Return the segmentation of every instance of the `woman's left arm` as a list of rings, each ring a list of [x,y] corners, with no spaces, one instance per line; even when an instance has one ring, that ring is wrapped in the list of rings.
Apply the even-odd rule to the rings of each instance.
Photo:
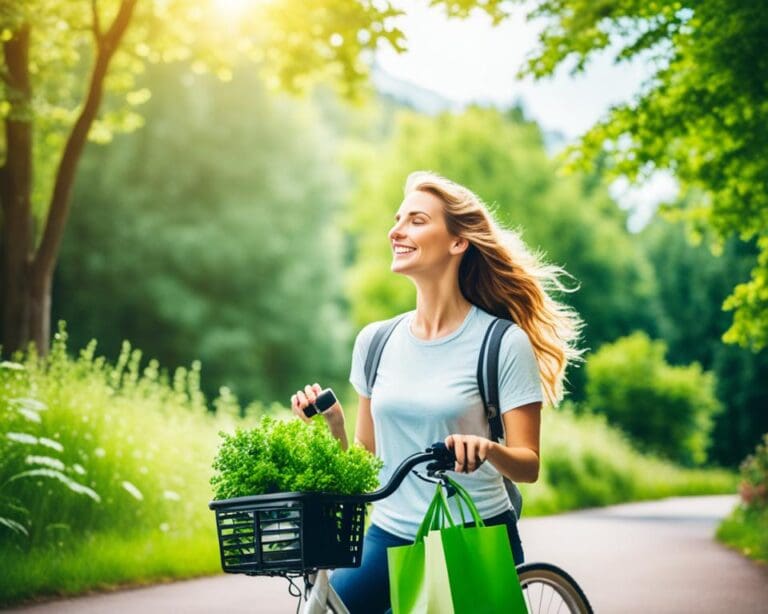
[[[534,482],[538,479],[540,463],[540,422],[541,402],[534,402],[503,413],[505,437],[505,445],[480,436],[453,434],[445,439],[446,446],[454,450],[457,460],[455,471],[469,473],[475,470],[486,460],[492,463],[499,472],[515,482]]]

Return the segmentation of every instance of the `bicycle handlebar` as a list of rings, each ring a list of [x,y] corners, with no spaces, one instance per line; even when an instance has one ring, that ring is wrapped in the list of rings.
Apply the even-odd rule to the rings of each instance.
[[[394,492],[400,485],[410,471],[417,465],[425,462],[432,461],[426,468],[429,473],[436,471],[452,469],[455,465],[456,459],[454,452],[448,448],[443,442],[436,442],[423,452],[413,454],[402,461],[387,484],[383,487],[373,492],[354,496],[354,499],[364,503],[368,503],[385,498]]]

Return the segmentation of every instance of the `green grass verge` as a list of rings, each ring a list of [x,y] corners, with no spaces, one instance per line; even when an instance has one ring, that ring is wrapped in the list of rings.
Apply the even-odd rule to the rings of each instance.
[[[3,549],[0,553],[0,568],[4,570],[0,576],[0,607],[32,598],[39,600],[76,595],[92,591],[106,591],[118,588],[214,574],[220,571],[220,561],[214,530],[189,534],[169,533],[158,531],[130,536],[111,534],[97,534],[76,544],[61,548],[49,545],[26,553]],[[211,512],[211,528],[214,521]]]
[[[524,500],[524,516],[535,516],[633,501],[657,499],[674,496],[736,493],[739,476],[734,472],[717,469],[695,469],[683,468],[661,459],[643,453],[634,447],[620,431],[609,426],[601,416],[575,414],[566,403],[560,410],[547,409],[542,413],[541,444],[542,463],[539,480],[533,484],[519,484]]]
[[[732,514],[724,520],[718,528],[716,534],[717,539],[723,543],[735,549],[753,560],[768,564],[768,508],[761,509],[747,509],[741,505],[736,507]]]

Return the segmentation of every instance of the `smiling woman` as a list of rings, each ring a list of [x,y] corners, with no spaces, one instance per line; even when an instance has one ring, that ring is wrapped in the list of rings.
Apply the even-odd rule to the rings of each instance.
[[[391,271],[409,278],[417,288],[416,308],[390,321],[370,323],[358,334],[353,352],[350,380],[359,395],[355,440],[380,457],[384,464],[379,480],[386,484],[402,459],[440,439],[455,452],[457,480],[478,504],[478,512],[488,525],[505,525],[516,564],[525,560],[517,528],[519,502],[515,508],[504,487],[503,476],[515,482],[536,482],[540,471],[540,415],[543,401],[556,405],[561,399],[565,366],[582,354],[576,346],[582,321],[576,313],[550,296],[549,290],[568,290],[558,281],[564,270],[541,263],[516,234],[500,227],[479,197],[467,188],[431,172],[414,172],[407,178],[404,197],[388,235],[392,253]],[[365,537],[361,567],[335,570],[329,581],[351,613],[385,611],[390,606],[386,547],[412,543],[433,495],[432,485],[408,475],[396,492],[374,504],[370,529]],[[500,343],[498,369],[499,408],[506,437],[499,440],[491,433],[476,370],[487,333],[503,319],[511,321]],[[344,412],[339,402],[323,414],[332,432],[344,443]],[[302,409],[314,400],[321,387],[317,383],[292,396],[293,411],[304,420]],[[375,378],[366,375],[373,345],[381,352]],[[388,325],[386,344],[375,333]],[[450,502],[453,518],[461,517],[454,501]]]

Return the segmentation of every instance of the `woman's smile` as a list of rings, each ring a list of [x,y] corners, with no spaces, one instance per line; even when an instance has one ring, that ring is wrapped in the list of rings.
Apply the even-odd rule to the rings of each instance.
[[[407,257],[407,256],[416,251],[416,248],[396,243],[393,246],[394,257],[397,258]]]

